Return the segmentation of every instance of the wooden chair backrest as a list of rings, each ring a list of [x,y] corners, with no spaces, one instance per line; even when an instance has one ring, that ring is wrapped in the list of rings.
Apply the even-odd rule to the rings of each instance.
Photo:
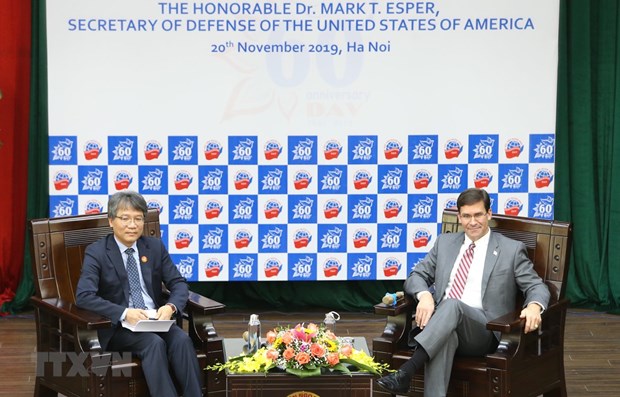
[[[107,212],[98,214],[80,215],[65,217],[36,219],[30,221],[31,244],[33,273],[36,277],[35,285],[37,296],[42,299],[57,298],[69,303],[75,303],[75,293],[80,274],[86,247],[95,241],[111,233],[112,229],[109,225]],[[157,209],[149,209],[144,226],[144,234],[148,236],[160,237],[159,213]]]
[[[558,291],[552,291],[552,295],[558,294],[557,299],[562,299],[565,294],[565,284],[572,241],[572,225],[567,222],[494,214],[489,223],[491,229],[515,240],[523,242],[538,274],[546,283],[555,286]],[[457,232],[463,230],[457,218],[458,213],[456,209],[447,209],[443,211],[442,222],[442,233]]]

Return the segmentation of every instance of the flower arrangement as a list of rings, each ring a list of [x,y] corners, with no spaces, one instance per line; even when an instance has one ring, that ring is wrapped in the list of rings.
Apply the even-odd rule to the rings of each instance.
[[[299,324],[292,328],[279,327],[266,333],[266,345],[254,353],[230,358],[224,363],[220,363],[207,367],[207,369],[221,371],[226,369],[232,373],[265,373],[271,370],[279,369],[300,377],[318,376],[324,371],[337,371],[350,375],[350,370],[347,364],[354,366],[359,370],[379,375],[388,369],[388,364],[382,364],[374,361],[374,359],[363,351],[355,349],[347,339],[339,337],[323,326],[319,326],[310,322],[307,326]]]

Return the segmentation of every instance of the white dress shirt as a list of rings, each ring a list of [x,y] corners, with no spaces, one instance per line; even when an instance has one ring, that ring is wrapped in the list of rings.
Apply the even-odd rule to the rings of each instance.
[[[136,262],[138,269],[143,300],[147,309],[155,309],[155,303],[146,290],[146,287],[141,270],[140,261],[137,245],[134,241],[133,247],[128,247],[121,243],[114,237],[117,244],[121,253],[121,256],[123,259],[125,269],[127,269],[127,255],[125,252],[126,249],[130,248],[134,249],[133,255]],[[127,309],[125,309],[121,316],[120,320],[124,320],[126,315]],[[129,306],[132,307],[131,294],[129,300]]]
[[[481,238],[474,242],[475,245],[473,258],[471,263],[464,290],[460,300],[472,307],[482,309],[482,279],[484,268],[486,255],[491,232],[489,228]],[[462,257],[472,241],[466,234],[465,239],[451,271],[449,283],[444,294],[443,299],[447,299],[449,292],[453,285],[456,274]]]

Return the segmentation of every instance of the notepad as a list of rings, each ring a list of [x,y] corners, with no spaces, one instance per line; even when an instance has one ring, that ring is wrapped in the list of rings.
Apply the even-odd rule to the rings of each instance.
[[[167,332],[175,321],[173,320],[158,320],[150,319],[148,320],[142,320],[138,321],[135,325],[132,325],[126,321],[122,321],[122,326],[134,332]],[[154,318],[156,315],[156,310],[147,310],[147,314],[150,318]]]

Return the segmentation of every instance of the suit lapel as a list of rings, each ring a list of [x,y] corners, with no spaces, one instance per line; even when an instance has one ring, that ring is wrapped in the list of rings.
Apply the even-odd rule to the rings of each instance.
[[[490,231],[490,236],[485,259],[482,280],[482,299],[484,297],[491,273],[496,265],[498,259],[501,252],[498,240],[496,237],[496,234]]]
[[[440,273],[436,275],[436,279],[439,283],[437,284],[438,300],[442,299],[447,288],[451,273],[462,246],[464,242],[465,236],[463,232],[454,235],[454,240],[447,245],[445,261],[438,266]]]
[[[128,278],[123,258],[118,245],[115,240],[113,235],[109,235],[107,239],[107,253],[108,259],[112,267],[116,273],[119,281],[121,284],[127,305],[129,301],[129,289]]]
[[[151,298],[155,301],[154,297],[155,295],[153,290],[152,275],[152,258],[151,251],[146,243],[143,238],[139,238],[137,242],[137,246],[139,255],[139,265],[141,270],[142,276],[144,280],[147,291]]]

